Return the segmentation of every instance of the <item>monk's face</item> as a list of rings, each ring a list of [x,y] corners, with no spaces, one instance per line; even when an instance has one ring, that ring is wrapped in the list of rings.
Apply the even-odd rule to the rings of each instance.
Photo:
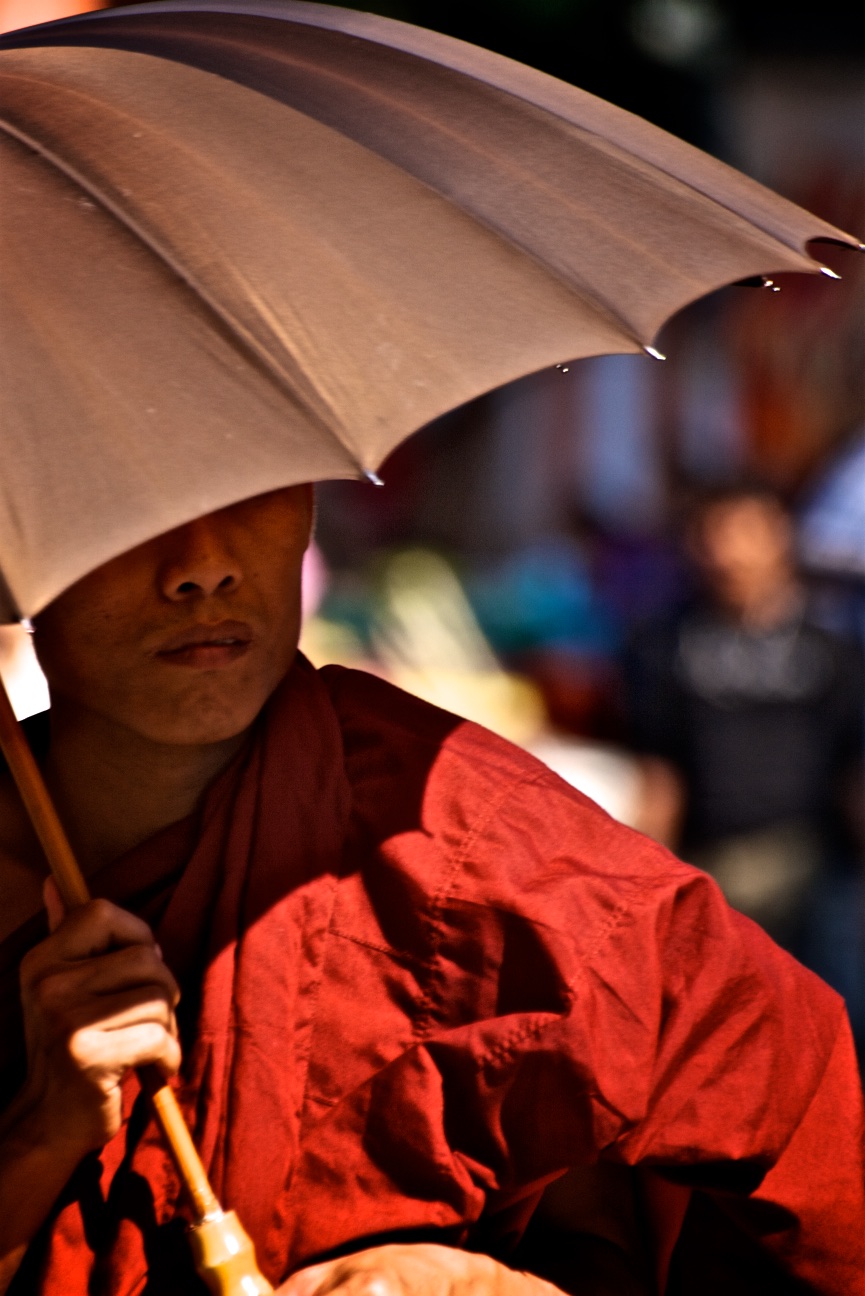
[[[83,708],[152,740],[172,744],[218,743],[239,734],[249,726],[292,662],[299,638],[301,565],[311,530],[312,487],[297,485],[235,504],[150,540],[93,571],[61,595],[35,619],[34,645],[51,690],[52,705]]]

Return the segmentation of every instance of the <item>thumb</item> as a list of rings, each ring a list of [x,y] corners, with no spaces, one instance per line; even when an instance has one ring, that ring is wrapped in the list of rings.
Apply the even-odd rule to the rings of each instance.
[[[296,1271],[277,1292],[277,1296],[313,1296],[317,1289],[322,1286],[330,1271],[335,1268],[334,1262],[323,1262]]]
[[[49,931],[53,934],[66,916],[66,909],[53,877],[49,876],[43,884],[43,898],[47,914]]]

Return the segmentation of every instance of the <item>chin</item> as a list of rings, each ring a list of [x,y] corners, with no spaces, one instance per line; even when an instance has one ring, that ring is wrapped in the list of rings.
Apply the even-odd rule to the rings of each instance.
[[[239,737],[253,724],[273,689],[250,691],[237,689],[223,696],[221,691],[214,696],[208,690],[194,697],[187,697],[163,708],[150,707],[144,715],[130,726],[152,741],[170,745],[198,746],[218,744]]]

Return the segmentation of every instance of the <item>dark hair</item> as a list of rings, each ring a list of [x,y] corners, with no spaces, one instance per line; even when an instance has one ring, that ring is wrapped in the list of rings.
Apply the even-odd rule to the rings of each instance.
[[[715,507],[747,501],[756,501],[773,506],[786,513],[790,512],[789,504],[780,491],[766,480],[756,476],[747,476],[697,489],[690,495],[684,511],[686,521],[691,524],[697,523],[711,509]]]

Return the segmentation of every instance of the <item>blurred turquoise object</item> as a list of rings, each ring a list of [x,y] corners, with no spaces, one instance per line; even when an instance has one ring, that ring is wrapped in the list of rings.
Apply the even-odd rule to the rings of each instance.
[[[578,547],[565,539],[550,538],[525,547],[466,581],[467,593],[480,625],[495,649],[504,654],[514,654],[542,647],[553,647],[591,655],[612,656],[622,641],[620,630],[614,617],[593,587],[586,562]]]

